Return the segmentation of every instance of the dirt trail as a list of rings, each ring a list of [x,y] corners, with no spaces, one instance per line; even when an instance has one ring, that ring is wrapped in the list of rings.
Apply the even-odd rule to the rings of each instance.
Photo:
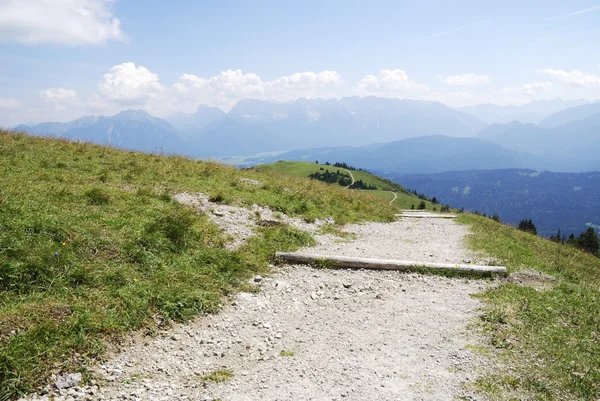
[[[98,368],[96,372],[103,380],[100,388],[93,386],[63,390],[55,400],[103,399],[108,400],[453,400],[460,396],[470,400],[461,385],[474,380],[483,363],[469,351],[467,345],[477,345],[480,340],[465,327],[476,318],[479,302],[470,296],[486,287],[485,281],[392,272],[313,269],[305,266],[283,266],[275,269],[273,277],[252,280],[261,289],[257,294],[241,293],[220,314],[199,319],[189,324],[176,326],[156,338],[148,338],[132,345]],[[358,238],[349,242],[330,236],[318,236],[320,245],[303,251],[337,255],[447,262],[477,261],[477,257],[463,247],[463,240],[468,229],[449,220],[406,219],[388,224],[371,223],[346,227]],[[206,376],[216,372],[232,377],[221,383],[205,380]]]
[[[352,181],[351,182],[346,188],[351,188],[352,186],[355,182],[354,176],[353,175],[350,170],[346,169],[342,169],[345,170],[349,174]]]

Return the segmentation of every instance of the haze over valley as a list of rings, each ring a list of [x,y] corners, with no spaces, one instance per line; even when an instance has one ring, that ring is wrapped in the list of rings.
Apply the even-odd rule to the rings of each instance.
[[[86,116],[67,123],[42,123],[34,126],[18,125],[15,129],[38,135],[46,135],[110,145],[126,149],[178,154],[204,158],[221,158],[225,156],[249,156],[261,153],[278,152],[276,156],[249,160],[248,164],[278,160],[302,160],[324,158],[346,161],[366,168],[393,174],[479,169],[524,168],[571,172],[600,170],[600,135],[600,102],[591,102],[550,113],[559,104],[567,106],[568,102],[554,101],[538,125],[514,120],[505,124],[496,123],[489,125],[466,113],[432,101],[370,97],[352,97],[339,99],[301,99],[287,103],[248,99],[241,100],[227,113],[216,107],[200,106],[195,113],[175,113],[161,120],[142,110],[125,110],[113,116]]]
[[[469,114],[432,101],[370,97],[352,97],[339,99],[300,99],[288,103],[250,99],[241,100],[227,113],[216,107],[200,106],[195,113],[174,113],[161,120],[142,110],[125,110],[113,116],[87,116],[65,123],[42,123],[34,126],[20,125],[14,129],[33,134],[108,145],[130,150],[218,159],[244,166],[287,160],[310,161],[342,161],[366,169],[440,199],[452,205],[491,214],[498,213],[513,224],[526,217],[535,218],[542,234],[549,236],[559,228],[573,233],[599,223],[597,196],[600,185],[597,175],[565,175],[544,173],[543,178],[527,173],[532,183],[523,189],[523,176],[506,174],[505,169],[524,169],[559,172],[587,172],[600,171],[600,102],[566,102],[558,99],[540,104],[529,103],[512,109],[526,112],[535,106],[538,124],[516,121],[488,124]],[[580,185],[571,182],[575,177],[585,182]],[[453,175],[425,175],[446,172]],[[500,119],[505,108],[496,112]],[[485,187],[494,188],[498,193],[491,192]],[[472,188],[471,192],[463,193],[465,188]],[[552,191],[554,187],[566,192]]]

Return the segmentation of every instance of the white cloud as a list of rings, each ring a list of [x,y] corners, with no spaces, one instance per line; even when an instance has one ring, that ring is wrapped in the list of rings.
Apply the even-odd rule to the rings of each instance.
[[[123,40],[124,36],[120,28],[120,21],[112,14],[111,7],[112,0],[3,0],[0,4],[0,41],[17,41],[25,44],[56,43],[75,45],[88,44],[100,44],[112,40]]]
[[[512,87],[509,87],[501,89],[501,92],[506,93],[516,93],[525,95],[532,96],[538,93],[551,89],[553,85],[551,82],[540,82],[536,83],[528,83]]]
[[[160,97],[165,89],[160,83],[158,75],[149,71],[148,69],[142,66],[137,66],[132,62],[127,62],[112,67],[103,77],[102,81],[98,85],[98,92],[88,98],[88,104],[94,107],[101,108],[111,102],[122,105],[130,106],[133,105],[143,105],[149,100]]]
[[[336,71],[301,72],[277,78],[267,82],[255,73],[244,73],[240,70],[227,70],[208,78],[200,77],[193,74],[184,74],[168,89],[160,83],[159,76],[142,66],[137,66],[131,61],[112,67],[103,77],[95,93],[86,99],[89,107],[108,113],[127,107],[139,106],[159,115],[164,115],[175,111],[192,112],[201,104],[216,106],[228,109],[234,106],[237,101],[244,98],[251,98],[265,100],[288,101],[303,97],[332,97],[331,88],[341,86],[344,82],[342,78]]]
[[[329,85],[340,85],[344,83],[343,79],[337,72],[326,70],[318,73],[308,72],[295,73],[291,75],[282,77],[267,83],[267,86],[276,90],[294,91],[301,90],[301,91],[317,89]]]
[[[0,98],[0,109],[13,109],[20,108],[22,105],[20,101],[16,99],[10,98]]]
[[[219,104],[226,104],[233,99],[237,99],[249,97],[256,98],[260,98],[264,97],[265,91],[265,84],[258,75],[251,73],[247,74],[243,74],[241,70],[228,70],[222,72],[218,75],[208,79],[208,86],[213,95],[216,95]]]
[[[56,103],[73,101],[77,100],[77,93],[75,90],[63,88],[57,88],[53,87],[40,92],[40,98],[47,102],[54,102]]]
[[[600,77],[595,74],[591,73],[585,73],[578,70],[567,71],[554,69],[539,69],[538,72],[551,76],[559,80],[567,83],[573,86],[580,87],[588,87],[594,85],[600,85]]]
[[[88,106],[89,106],[94,109],[101,110],[107,109],[109,107],[109,103],[104,99],[100,97],[97,93],[95,93],[88,97],[87,102]]]
[[[357,82],[355,91],[360,95],[370,95],[390,97],[397,97],[401,96],[405,97],[410,95],[429,92],[429,89],[426,85],[417,83],[410,79],[404,71],[399,69],[393,70],[386,69],[380,71],[378,76],[371,75],[367,75]]]
[[[200,78],[192,74],[185,74],[180,77],[178,82],[173,85],[173,88],[179,93],[183,94],[187,94],[191,92],[201,90],[207,87],[208,83],[208,79]]]
[[[241,70],[227,70],[209,78],[204,78],[191,74],[184,74],[172,87],[170,100],[172,104],[187,110],[193,110],[200,104],[211,104],[230,109],[238,100],[245,98],[266,99],[282,101],[294,100],[300,97],[326,97],[328,93],[323,91],[329,88],[344,84],[344,80],[336,71],[310,72],[300,72],[278,78],[271,81],[264,81],[257,74],[251,73],[244,74]]]
[[[439,75],[436,77],[450,86],[473,86],[486,84],[490,82],[488,75],[479,75],[472,73],[468,74],[460,75],[449,76]]]

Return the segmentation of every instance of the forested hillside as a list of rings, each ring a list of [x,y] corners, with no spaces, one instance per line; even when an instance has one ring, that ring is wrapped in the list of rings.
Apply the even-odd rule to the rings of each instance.
[[[408,175],[390,177],[406,186],[428,194],[435,194],[441,202],[448,203],[454,207],[475,210],[488,214],[498,213],[503,221],[516,225],[521,219],[532,219],[538,230],[538,234],[548,237],[556,233],[559,228],[567,235],[571,233],[578,234],[591,226],[600,227],[600,172],[582,173],[567,173],[537,172],[532,170],[508,169],[502,170],[468,171],[449,172],[429,175]]]

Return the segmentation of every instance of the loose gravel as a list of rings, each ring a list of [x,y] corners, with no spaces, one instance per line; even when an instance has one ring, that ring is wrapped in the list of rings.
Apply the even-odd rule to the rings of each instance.
[[[314,223],[308,223],[300,219],[290,217],[282,213],[274,212],[268,207],[254,204],[249,208],[239,206],[222,204],[210,201],[207,195],[200,193],[193,194],[187,193],[175,194],[174,199],[181,203],[192,207],[205,214],[221,228],[228,239],[226,247],[230,249],[236,249],[245,243],[250,237],[254,235],[256,227],[263,222],[273,222],[284,223],[302,230],[314,233],[318,231],[320,227],[326,224],[334,223],[334,219],[316,219]]]
[[[282,266],[275,268],[273,277],[256,277],[251,281],[259,292],[238,294],[221,313],[172,327],[155,337],[138,340],[93,370],[100,379],[90,385],[60,389],[47,388],[47,394],[31,395],[28,399],[83,400],[428,400],[472,399],[462,385],[474,381],[478,371],[486,370],[486,361],[470,352],[468,345],[478,345],[481,339],[465,327],[477,317],[479,304],[470,294],[482,291],[488,284],[482,280],[421,275],[391,271],[337,270],[317,269],[305,266]],[[319,236],[320,245],[303,251],[324,254],[457,263],[482,259],[465,249],[463,242],[467,229],[450,220],[440,219],[406,219],[389,224],[375,223],[347,226],[346,230],[356,234],[357,239],[350,241],[331,236]],[[214,382],[215,377],[224,378],[224,382]],[[215,372],[232,373],[218,376]]]

